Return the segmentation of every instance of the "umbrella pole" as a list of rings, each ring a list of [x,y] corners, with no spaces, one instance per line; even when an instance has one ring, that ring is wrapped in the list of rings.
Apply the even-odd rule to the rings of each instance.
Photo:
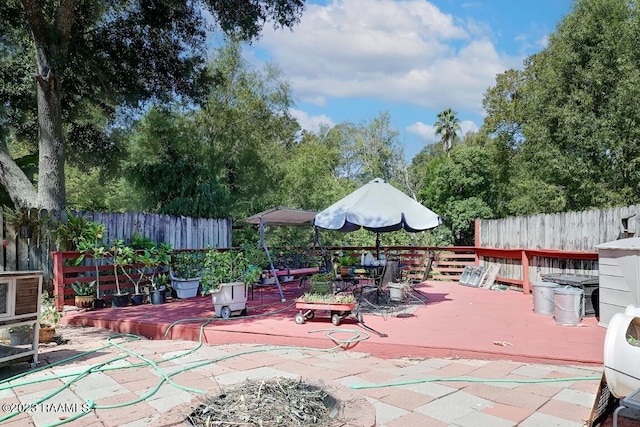
[[[380,246],[380,233],[378,232],[376,232],[376,259],[381,259],[379,258]]]
[[[318,246],[320,249],[320,253],[323,260],[325,273],[331,271],[330,261],[325,249],[320,240],[318,228],[314,225],[315,238],[315,242]]]

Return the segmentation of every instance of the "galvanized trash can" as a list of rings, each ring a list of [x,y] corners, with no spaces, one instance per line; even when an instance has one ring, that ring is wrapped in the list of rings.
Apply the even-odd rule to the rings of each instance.
[[[549,316],[554,315],[554,289],[558,288],[560,284],[549,282],[533,282],[532,286],[534,309],[534,313],[542,315],[547,315]]]
[[[584,289],[568,286],[566,287],[559,287],[554,289],[554,316],[557,323],[563,325],[575,325],[580,324],[584,313]]]

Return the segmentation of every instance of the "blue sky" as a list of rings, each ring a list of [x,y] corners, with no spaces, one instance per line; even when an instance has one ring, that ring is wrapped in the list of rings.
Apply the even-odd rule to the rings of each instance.
[[[524,58],[545,48],[549,35],[572,8],[573,0],[484,0],[478,1],[432,0],[395,1],[390,0],[309,1],[300,23],[292,30],[274,31],[267,25],[261,39],[245,51],[259,67],[259,62],[265,60],[277,65],[291,86],[295,103],[293,112],[305,130],[316,131],[322,123],[333,125],[343,122],[368,123],[385,111],[390,114],[392,124],[399,132],[408,161],[423,147],[438,140],[433,131],[438,112],[450,107],[456,111],[461,122],[462,133],[477,130],[483,121],[482,99],[486,90],[495,84],[495,76],[511,68],[521,69]]]

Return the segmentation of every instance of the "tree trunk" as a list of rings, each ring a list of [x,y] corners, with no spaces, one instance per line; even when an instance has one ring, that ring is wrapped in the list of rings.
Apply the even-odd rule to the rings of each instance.
[[[39,165],[38,188],[38,207],[46,210],[55,217],[64,216],[66,205],[66,197],[64,173],[65,149],[62,129],[61,92],[59,81],[54,73],[48,72],[46,76],[37,75],[37,92],[39,135]]]
[[[25,174],[18,166],[9,153],[6,145],[4,141],[0,141],[0,183],[6,190],[14,205],[18,208],[31,208],[37,206],[37,193],[33,185]]]

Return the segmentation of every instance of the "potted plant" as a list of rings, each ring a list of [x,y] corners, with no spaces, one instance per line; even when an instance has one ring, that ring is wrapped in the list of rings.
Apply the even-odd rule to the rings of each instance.
[[[269,260],[265,252],[262,248],[247,245],[242,247],[242,249],[248,262],[259,269],[259,275],[256,281],[264,285],[275,283],[275,279],[274,274],[271,268]]]
[[[251,264],[243,251],[210,249],[205,255],[205,260],[202,280],[203,292],[212,294],[212,300],[217,317],[229,318],[234,313],[246,314],[247,284],[256,282],[260,277],[262,270],[258,267]]]
[[[332,273],[316,273],[310,277],[310,289],[311,293],[316,294],[331,294],[335,293],[335,282],[336,276]]]
[[[151,283],[151,287],[150,298],[152,304],[163,304],[166,300],[166,293],[169,280],[167,273],[156,274]]]
[[[15,210],[10,209],[6,209],[3,213],[6,219],[6,223],[14,228],[16,235],[22,238],[30,238],[35,234],[39,234],[41,224],[41,220],[37,209],[16,208]]]
[[[116,293],[111,295],[112,307],[119,308],[128,306],[130,298],[130,294],[127,292],[122,292],[120,286],[119,273],[119,269],[121,270],[126,259],[122,254],[122,250],[125,246],[123,240],[115,240],[112,245],[108,254],[111,258],[115,279],[116,289]]]
[[[41,295],[40,310],[39,342],[47,343],[52,341],[55,335],[55,326],[61,318],[61,316],[56,307],[54,298],[49,295],[48,291],[44,291]]]
[[[74,282],[71,286],[76,294],[75,297],[75,306],[79,308],[90,308],[93,306],[95,291],[96,280],[89,282],[82,282],[78,281]]]
[[[171,245],[166,243],[161,243],[158,247],[154,246],[145,250],[145,258],[146,266],[149,270],[151,289],[150,295],[152,304],[158,304],[166,302],[166,292],[169,280],[168,274],[164,272],[166,268],[170,263],[171,259],[172,249]]]
[[[82,233],[78,240],[77,247],[81,254],[77,261],[78,265],[87,255],[94,259],[95,273],[95,296],[92,303],[94,309],[99,309],[104,307],[104,299],[100,292],[100,278],[99,265],[107,254],[107,250],[102,242],[105,230],[105,225],[97,222],[88,222],[86,225],[87,230]]]
[[[145,249],[145,259],[146,267],[149,271],[150,280],[153,284],[157,275],[161,274],[165,274],[168,266],[170,267],[173,250],[170,244],[164,242],[157,246],[155,246]]]
[[[203,254],[200,252],[193,252],[186,251],[175,254],[171,267],[171,284],[176,293],[178,298],[188,298],[197,296],[202,274],[203,262]]]
[[[118,255],[118,263],[121,269],[124,274],[134,286],[134,292],[130,297],[131,305],[142,305],[145,294],[140,291],[140,285],[145,279],[147,273],[150,267],[154,262],[153,256],[150,250],[146,249],[142,252],[137,251],[132,247],[124,245],[119,248]]]
[[[353,275],[353,266],[358,263],[359,259],[356,255],[344,255],[339,257],[338,261],[340,269],[340,274],[343,276],[349,276]]]

